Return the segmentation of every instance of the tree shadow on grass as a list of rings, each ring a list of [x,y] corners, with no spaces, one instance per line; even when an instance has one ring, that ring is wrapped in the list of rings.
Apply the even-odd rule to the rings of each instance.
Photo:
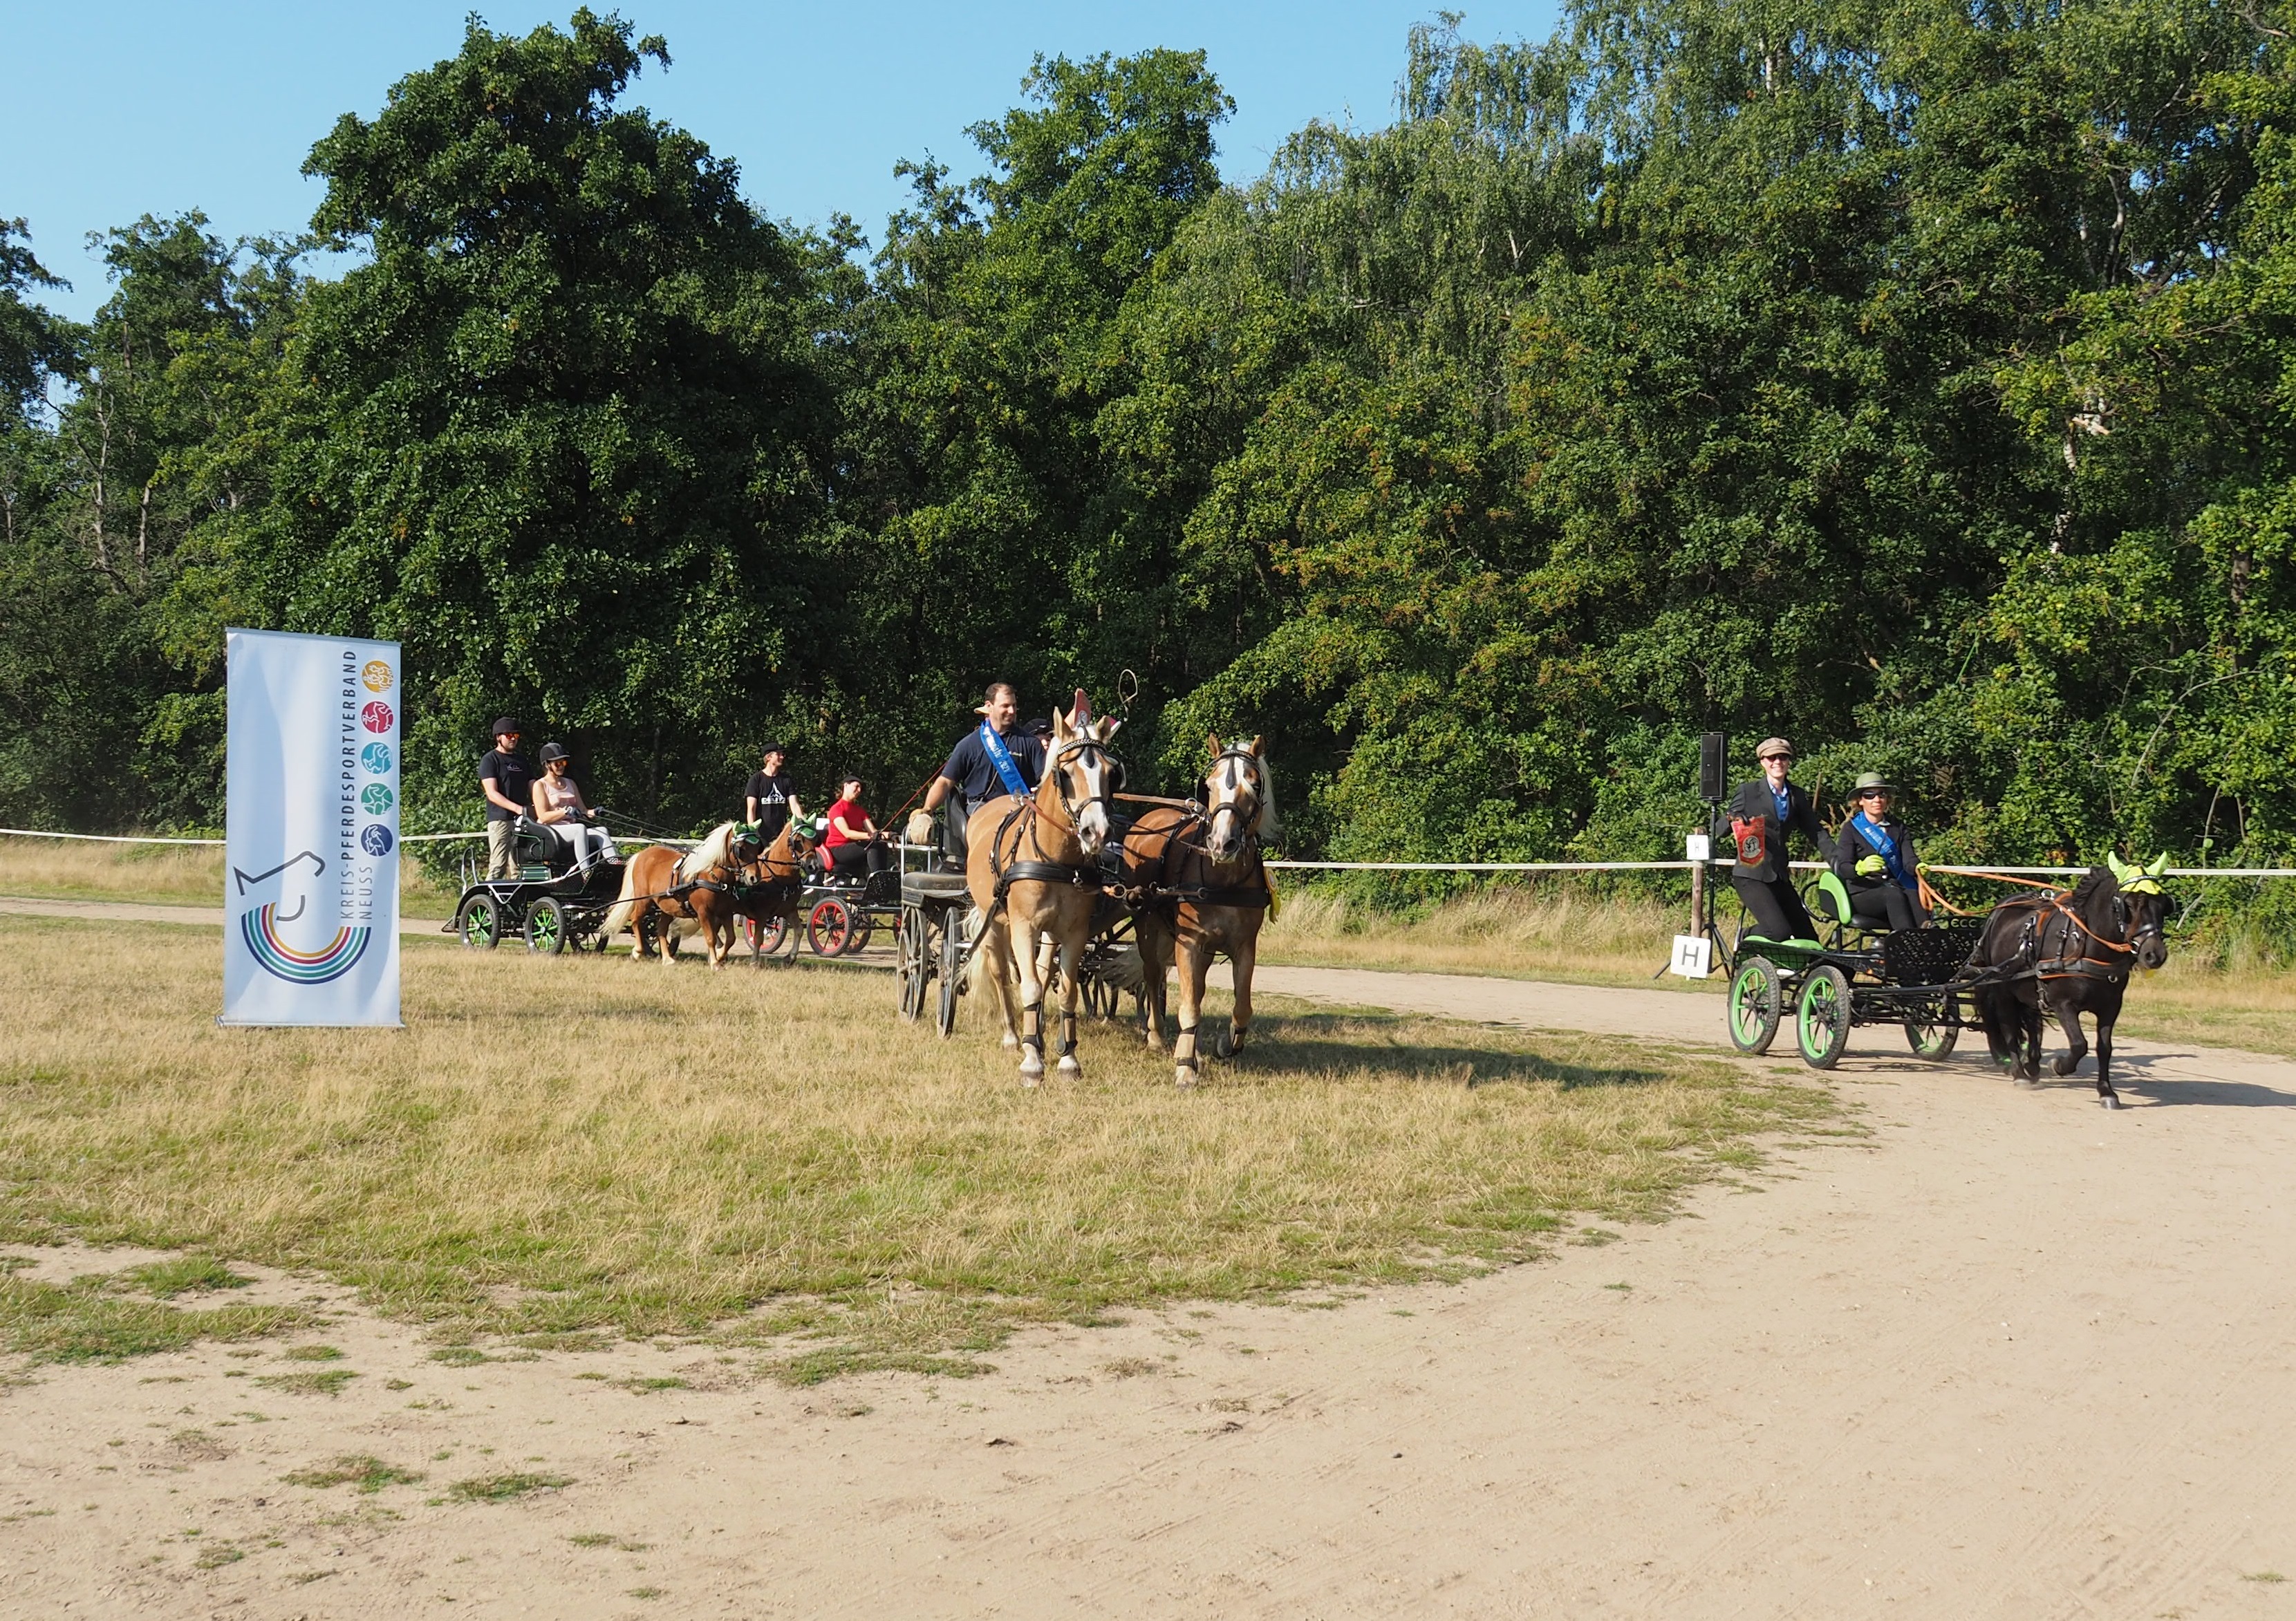
[[[1243,1052],[1228,1063],[1361,1075],[1374,1079],[1479,1086],[1512,1082],[1554,1084],[1566,1090],[1654,1085],[1676,1078],[1675,1073],[1653,1062],[1588,1064],[1509,1045],[1478,1045],[1457,1040],[1375,1039],[1390,1032],[1364,1027],[1387,1022],[1397,1037],[1406,1028],[1403,1021],[1375,1021],[1353,1015],[1288,1014],[1270,1026],[1257,1026]],[[1203,1035],[1215,1040],[1224,1037],[1227,1027],[1225,1017],[1204,1021]]]

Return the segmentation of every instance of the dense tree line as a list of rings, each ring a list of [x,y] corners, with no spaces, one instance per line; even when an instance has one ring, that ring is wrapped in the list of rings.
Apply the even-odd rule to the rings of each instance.
[[[723,813],[766,736],[791,741],[805,781],[855,765],[895,800],[939,758],[985,679],[1009,675],[1038,708],[1078,684],[1107,703],[1131,670],[1134,778],[1182,782],[1211,729],[1266,733],[1288,772],[1294,844],[1338,855],[1472,858],[1661,853],[1692,823],[1695,733],[1792,734],[1826,784],[1878,766],[1906,784],[1929,850],[2005,859],[2138,847],[2267,859],[2296,854],[2296,101],[2284,9],[2255,0],[1579,0],[1546,42],[1475,45],[1449,16],[1412,33],[1391,125],[1306,127],[1248,187],[1220,183],[1214,143],[1231,103],[1197,53],[1037,61],[1017,108],[972,128],[983,174],[907,164],[914,196],[872,249],[851,222],[783,225],[702,142],[626,103],[662,42],[589,12],[521,38],[472,26],[459,56],[404,78],[373,118],[346,115],[308,159],[328,192],[307,239],[226,243],[195,213],[111,233],[111,298],[85,327],[50,315],[23,221],[0,234],[0,821],[86,828],[213,823],[220,815],[222,629],[227,623],[386,635],[407,644],[410,811],[435,827],[467,824],[484,721],[507,708],[572,747],[594,798],[681,823]],[[315,242],[365,256],[337,281],[298,268]]]

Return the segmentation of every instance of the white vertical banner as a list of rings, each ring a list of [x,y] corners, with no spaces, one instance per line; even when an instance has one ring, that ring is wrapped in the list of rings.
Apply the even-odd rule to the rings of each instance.
[[[228,706],[225,901],[224,1025],[398,1026],[401,1023],[398,917],[399,750],[402,693],[399,646],[394,643],[234,629],[227,631]]]

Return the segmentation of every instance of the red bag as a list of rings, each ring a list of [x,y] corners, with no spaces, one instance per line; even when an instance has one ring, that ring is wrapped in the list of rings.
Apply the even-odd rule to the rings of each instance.
[[[1742,865],[1759,866],[1765,862],[1767,852],[1766,831],[1767,819],[1760,817],[1748,818],[1734,817],[1731,825],[1736,847],[1736,859]]]

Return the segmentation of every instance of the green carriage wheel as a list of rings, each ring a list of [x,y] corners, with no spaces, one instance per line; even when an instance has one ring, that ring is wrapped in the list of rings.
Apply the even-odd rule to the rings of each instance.
[[[499,904],[492,894],[482,891],[468,896],[455,919],[457,933],[465,947],[475,949],[492,949],[499,944],[502,922],[502,911]]]
[[[542,954],[557,954],[565,949],[570,936],[563,905],[554,897],[545,896],[537,899],[528,911],[523,929],[524,938],[529,951]]]
[[[1854,1019],[1852,992],[1846,974],[1829,963],[1813,967],[1804,979],[1795,1004],[1796,1037],[1802,1059],[1814,1068],[1829,1069],[1834,1067],[1846,1046]]]
[[[1767,958],[1758,954],[1741,961],[1732,976],[1727,993],[1727,1019],[1730,1037],[1736,1050],[1753,1056],[1767,1052],[1773,1042],[1781,1021],[1783,994],[1779,969]]]
[[[1941,1061],[1954,1052],[1959,1033],[1959,1000],[1957,996],[1948,996],[1934,1018],[1918,1015],[1906,1019],[1905,1027],[1911,1050],[1916,1057],[1928,1061]]]

